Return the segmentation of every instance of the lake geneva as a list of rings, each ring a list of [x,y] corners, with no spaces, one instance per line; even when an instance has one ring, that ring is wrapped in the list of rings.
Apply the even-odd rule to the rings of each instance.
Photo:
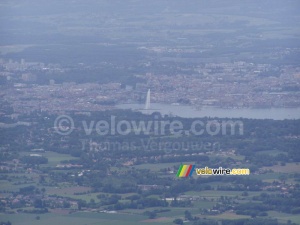
[[[192,106],[182,105],[176,105],[156,103],[152,103],[150,110],[142,110],[146,106],[143,104],[122,104],[116,105],[117,108],[122,109],[128,109],[137,110],[147,114],[152,113],[156,111],[164,115],[167,114],[167,115],[171,114],[175,116],[178,116],[186,118],[209,117],[232,118],[238,118],[261,119],[272,119],[276,120],[293,119],[300,119],[300,108],[221,108],[205,106],[200,109],[196,109],[196,108]]]

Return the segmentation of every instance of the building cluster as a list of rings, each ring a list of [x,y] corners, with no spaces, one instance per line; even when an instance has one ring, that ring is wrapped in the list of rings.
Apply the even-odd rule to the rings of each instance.
[[[300,67],[292,67],[288,66],[278,67],[273,67],[268,64],[256,64],[241,62],[234,63],[223,63],[217,64],[209,63],[195,68],[195,75],[176,75],[172,76],[148,74],[146,76],[147,84],[139,84],[136,86],[142,90],[150,87],[152,94],[152,102],[175,103],[191,104],[200,107],[207,105],[227,108],[242,107],[300,107]]]
[[[171,104],[186,104],[193,105],[197,108],[204,106],[211,106],[227,108],[268,107],[300,107],[300,67],[292,66],[273,66],[269,64],[256,64],[243,62],[223,63],[205,63],[193,68],[195,74],[191,75],[176,74],[172,76],[168,75],[147,73],[146,75],[138,76],[143,82],[125,86],[120,83],[78,83],[73,82],[56,84],[54,80],[49,80],[49,85],[39,85],[34,82],[40,71],[46,71],[56,73],[62,73],[66,70],[55,64],[46,65],[43,63],[28,63],[23,60],[18,62],[0,60],[0,78],[9,81],[0,91],[3,100],[11,104],[15,113],[29,113],[33,111],[46,111],[50,112],[73,111],[99,111],[113,109],[117,103],[125,103],[144,102],[148,89],[151,89],[151,102]],[[15,74],[18,74],[18,79],[14,78]]]
[[[52,85],[31,85],[18,83],[12,88],[1,91],[3,95],[4,100],[10,103],[16,113],[29,113],[33,111],[45,111],[49,112],[70,111],[99,111],[112,109],[117,100],[125,100],[124,90],[120,90],[120,84],[113,83],[100,85],[101,84],[91,84],[93,83],[82,84],[68,83]]]

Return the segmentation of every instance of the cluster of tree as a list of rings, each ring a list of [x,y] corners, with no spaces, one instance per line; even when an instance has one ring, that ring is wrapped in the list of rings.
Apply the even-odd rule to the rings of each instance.
[[[87,202],[82,200],[78,201],[78,204],[79,208],[86,207],[94,208],[105,207],[106,210],[113,210],[134,209],[142,209],[154,207],[168,207],[169,205],[168,201],[157,199],[158,198],[145,197],[143,194],[142,196],[137,194],[129,196],[124,199],[128,201],[120,201],[122,196],[114,194],[110,196],[106,194],[101,194],[96,197],[101,201],[97,204],[93,198],[88,204]],[[156,213],[162,212],[160,211],[156,211]]]
[[[25,195],[27,195],[39,193],[38,189],[34,186],[32,184],[31,186],[27,186],[19,189],[19,193]]]
[[[258,203],[245,203],[243,204],[239,204],[236,208],[236,214],[241,215],[249,215],[254,218],[254,217],[261,216],[265,216],[269,215],[267,213],[268,210],[271,210],[271,208],[264,204]]]
[[[121,210],[129,208],[130,209],[143,209],[153,207],[168,207],[169,205],[170,204],[166,201],[153,198],[143,198],[138,200],[129,202],[119,202],[113,205],[106,207],[107,210]]]
[[[101,200],[101,205],[111,205],[116,204],[120,201],[118,200],[121,200],[121,196],[119,195],[114,194],[110,196],[104,195],[105,194],[101,194],[96,197]]]
[[[26,209],[22,210],[23,213],[36,214],[44,214],[49,212],[47,208],[44,208],[40,209]]]
[[[193,206],[192,202],[189,200],[179,201],[175,198],[172,202],[171,200],[170,206],[173,207],[189,207]]]
[[[260,218],[255,218],[251,219],[247,219],[229,220],[222,220],[222,225],[283,225],[287,224],[292,225],[296,225],[295,223],[291,223],[291,221],[289,221],[286,223],[280,223],[276,220],[278,219]]]
[[[13,224],[9,221],[5,222],[1,221],[0,224],[1,225],[11,225]]]
[[[157,217],[157,213],[154,211],[145,211],[143,214],[147,216],[148,216],[149,219],[153,219]]]
[[[44,208],[45,206],[45,204],[43,200],[41,199],[37,199],[35,200],[34,201],[34,207],[37,208]]]
[[[60,141],[61,137],[54,132],[49,131],[49,127],[53,127],[54,115],[49,115],[45,112],[40,113],[36,112],[28,117],[24,116],[20,118],[25,121],[29,120],[35,122],[36,126],[5,129],[2,136],[5,144],[10,144],[15,153],[21,150],[30,150],[26,143],[29,139],[34,142],[39,143],[37,147],[45,148],[50,148],[54,151],[71,154],[79,159],[72,162],[82,164],[85,168],[96,169],[103,169],[108,166],[106,159],[110,159],[110,165],[118,165],[124,160],[137,157],[137,162],[144,163],[143,157],[149,157],[148,162],[174,162],[187,161],[191,160],[200,163],[205,162],[213,164],[220,163],[206,156],[184,156],[187,151],[176,151],[176,153],[182,157],[165,157],[166,152],[161,150],[151,151],[143,149],[116,149],[112,148],[107,151],[92,152],[88,149],[82,150],[82,145],[79,140],[86,138],[85,132],[79,129],[74,131],[71,135],[65,137],[65,142]],[[246,156],[250,163],[257,166],[264,166],[273,165],[278,162],[300,161],[300,155],[298,150],[299,140],[295,139],[285,138],[288,136],[295,136],[300,135],[298,127],[300,126],[299,120],[286,120],[282,121],[264,120],[255,120],[243,119],[244,127],[244,135],[220,135],[214,136],[204,135],[200,137],[194,135],[179,137],[176,141],[191,142],[217,142],[222,143],[222,149],[233,148],[237,148],[237,153]],[[149,121],[154,119],[152,115],[144,115],[140,113],[127,111],[126,113],[114,111],[108,112],[98,112],[92,113],[88,120],[96,120],[99,118],[110,120],[110,116],[113,114],[120,120]],[[112,142],[115,140],[119,142],[134,142],[139,143],[142,137],[151,138],[151,135],[112,135],[114,136],[108,135],[101,139],[101,142],[107,141]],[[36,164],[47,163],[47,159],[40,157],[21,157],[22,162],[30,164]],[[260,151],[278,149],[283,153],[273,156],[264,154],[260,155]],[[199,145],[199,149],[188,148],[188,153],[203,152],[209,151],[203,147]],[[72,118],[77,121],[87,120],[86,116],[71,114]],[[189,127],[194,120],[181,118],[184,127]],[[89,137],[96,140],[100,138],[94,130]],[[166,141],[175,141],[173,139],[167,135],[163,140]],[[161,120],[173,120],[179,118],[173,118],[165,116]],[[202,118],[201,120],[205,123],[211,120],[211,118]],[[233,162],[221,161],[225,165],[229,164]],[[68,142],[68,148],[61,145]],[[41,130],[47,130],[48,132],[41,132]],[[41,138],[45,141],[40,142]],[[31,133],[31,137],[27,136]],[[213,152],[213,148],[209,150]],[[266,158],[269,160],[261,160]],[[45,118],[51,118],[46,120]]]
[[[5,212],[6,210],[5,205],[2,201],[0,204],[0,212]]]
[[[254,196],[253,199],[254,200],[262,201],[265,209],[267,208],[271,210],[275,210],[285,212],[285,213],[298,214],[300,213],[300,192],[299,190],[295,190],[290,193],[292,195],[288,197],[284,195],[280,194],[275,194],[261,193],[260,196]],[[266,210],[262,210],[260,211],[264,211]]]
[[[189,156],[173,157],[165,157],[157,161],[160,163],[165,163],[182,162],[195,161],[199,163],[199,164],[204,162],[208,162],[209,161],[209,157],[207,156],[202,155],[194,156],[196,155],[193,155]]]
[[[192,224],[195,225],[218,225],[219,223],[215,221],[211,220],[200,220],[196,221]]]
[[[102,191],[108,193],[125,193],[136,192],[137,190],[137,186],[133,184],[129,184],[125,183],[127,184],[124,183],[122,186],[122,184],[119,186],[114,186],[111,184],[106,184],[102,187]]]
[[[178,218],[174,220],[173,223],[176,224],[181,225],[185,222],[180,218]]]
[[[247,219],[227,220],[220,220],[219,222],[217,221],[205,219],[199,219],[193,222],[193,225],[217,225],[221,223],[223,225],[296,225],[296,224],[289,221],[286,223],[280,223],[275,219],[269,219],[256,218],[252,219]],[[183,219],[179,218],[173,221],[174,224],[178,224],[180,225],[184,224],[184,223]]]

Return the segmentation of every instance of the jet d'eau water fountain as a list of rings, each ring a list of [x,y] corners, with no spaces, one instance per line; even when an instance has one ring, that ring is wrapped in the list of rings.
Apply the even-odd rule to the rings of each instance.
[[[145,107],[144,109],[147,110],[151,109],[150,108],[150,103],[151,103],[150,99],[150,95],[151,93],[149,88],[148,90],[146,98]]]

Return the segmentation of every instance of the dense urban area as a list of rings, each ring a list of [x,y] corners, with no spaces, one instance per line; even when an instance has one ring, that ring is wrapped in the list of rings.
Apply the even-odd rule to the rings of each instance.
[[[69,110],[82,111],[93,111],[113,109],[115,104],[130,103],[144,101],[148,89],[152,90],[151,102],[173,104],[189,104],[201,109],[202,106],[212,106],[229,108],[248,107],[264,108],[271,107],[300,107],[300,67],[286,66],[278,67],[267,64],[256,64],[243,62],[225,63],[208,63],[192,68],[195,74],[189,75],[179,74],[172,76],[161,74],[148,73],[141,75],[136,75],[141,81],[131,85],[113,82],[105,83],[85,83],[67,82],[56,84],[54,79],[50,79],[48,84],[37,84],[37,77],[52,74],[63,76],[69,69],[56,64],[32,63],[23,61],[19,62],[6,61],[2,59],[0,65],[2,69],[1,75],[5,86],[0,92],[3,100],[10,103],[16,113],[29,113],[37,110],[41,111],[56,112]]]

